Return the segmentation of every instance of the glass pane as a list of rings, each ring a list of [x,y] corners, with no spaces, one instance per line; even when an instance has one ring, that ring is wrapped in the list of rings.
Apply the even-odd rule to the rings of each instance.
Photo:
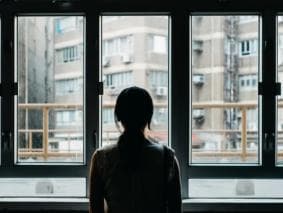
[[[281,190],[283,186],[283,179],[189,179],[189,197],[192,198],[253,198],[283,198],[283,191]]]
[[[17,71],[16,76],[19,87],[17,100],[18,106],[16,110],[17,126],[17,162],[26,162],[30,163],[45,162],[83,162],[84,138],[84,109],[83,105],[84,101],[84,33],[83,29],[84,17],[80,16],[66,16],[62,17],[48,16],[35,16],[29,17],[26,16],[17,18]]]
[[[283,57],[283,16],[278,16],[277,19],[277,47],[277,82],[281,83],[281,95],[277,96],[277,136],[276,155],[276,159],[277,163],[282,165],[283,161],[283,107]]]
[[[0,197],[86,197],[86,178],[0,178]]]
[[[168,79],[168,52],[169,20],[168,16],[102,16],[102,48],[101,77],[104,83],[104,94],[101,100],[102,146],[109,144],[116,143],[120,133],[117,129],[114,120],[114,108],[118,94],[124,89],[130,86],[136,86],[144,88],[151,94],[154,104],[154,113],[151,124],[151,130],[147,131],[148,136],[151,140],[168,144],[168,104],[169,92],[168,88],[169,84]]]
[[[259,71],[258,67],[259,63],[258,51],[259,47],[259,16],[192,16],[191,52],[192,56],[191,71],[191,100],[192,104],[191,115],[191,127],[192,125],[190,150],[192,153],[190,163],[203,163],[207,164],[219,163],[223,164],[244,163],[259,163],[258,116],[258,89]]]

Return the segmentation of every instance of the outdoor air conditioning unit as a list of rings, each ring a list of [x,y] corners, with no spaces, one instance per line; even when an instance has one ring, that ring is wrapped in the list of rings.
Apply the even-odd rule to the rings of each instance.
[[[109,89],[109,95],[111,96],[115,96],[119,94],[120,90],[115,86],[110,86]]]
[[[168,87],[164,87],[160,86],[158,87],[156,87],[156,94],[155,92],[156,96],[167,96],[168,91],[167,88]]]
[[[122,62],[128,64],[126,63],[131,63],[132,61],[132,56],[128,54],[124,54],[123,56],[122,54]]]
[[[192,76],[192,80],[195,85],[200,86],[204,84],[205,80],[205,79],[203,74],[195,74]]]
[[[203,51],[203,41],[201,40],[193,40],[192,45],[192,49],[197,52],[199,52]]]
[[[204,109],[193,109],[192,114],[192,115],[194,119],[199,119],[204,117],[205,113]]]
[[[103,57],[102,59],[102,63],[103,67],[107,67],[110,66],[110,57]]]

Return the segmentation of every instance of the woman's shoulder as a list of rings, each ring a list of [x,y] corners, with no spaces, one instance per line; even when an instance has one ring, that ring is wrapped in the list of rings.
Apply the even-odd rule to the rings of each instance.
[[[149,139],[147,140],[150,146],[163,152],[168,152],[170,156],[171,155],[175,155],[175,150],[167,145],[167,144],[156,142]]]
[[[92,159],[97,161],[101,161],[104,160],[105,156],[106,156],[113,153],[117,152],[118,148],[117,144],[110,144],[112,145],[107,145],[103,147],[99,148],[94,151]]]

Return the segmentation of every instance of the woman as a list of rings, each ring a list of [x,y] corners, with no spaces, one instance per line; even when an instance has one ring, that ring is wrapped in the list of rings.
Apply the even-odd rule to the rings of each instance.
[[[115,122],[119,129],[118,121],[120,122],[124,130],[118,140],[117,144],[96,150],[92,157],[90,173],[90,213],[102,213],[106,212],[113,213],[162,213],[166,212],[175,213],[181,213],[181,207],[180,180],[178,162],[173,151],[166,146],[151,142],[145,137],[145,129],[150,127],[153,111],[153,105],[151,97],[147,91],[138,87],[130,87],[122,91],[118,97],[115,108]]]

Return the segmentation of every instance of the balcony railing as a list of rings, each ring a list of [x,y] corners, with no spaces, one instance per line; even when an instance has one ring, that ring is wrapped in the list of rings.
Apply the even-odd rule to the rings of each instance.
[[[240,157],[242,161],[246,161],[248,157],[255,157],[258,155],[260,147],[259,142],[259,134],[257,134],[259,130],[249,130],[247,127],[247,111],[250,109],[255,109],[258,107],[258,103],[255,101],[246,101],[244,102],[231,103],[219,102],[198,102],[192,104],[192,109],[200,109],[198,108],[207,109],[227,109],[231,108],[238,109],[241,114],[241,124],[238,129],[193,129],[192,132],[193,134],[204,133],[224,134],[231,133],[239,133],[241,139],[239,144],[241,144],[239,149],[231,149],[229,150],[224,147],[222,143],[220,146],[221,148],[217,150],[211,150],[193,149],[192,152],[193,157],[225,157]],[[257,141],[257,148],[252,150],[253,149],[248,149],[248,140],[249,136],[253,141]],[[283,151],[278,149],[277,156],[279,157],[283,157]],[[278,102],[278,108],[283,108],[283,102]],[[278,140],[278,144],[282,144],[283,142],[282,140]],[[283,133],[283,131],[278,131],[278,136]],[[282,139],[279,136],[278,139]]]
[[[18,134],[23,134],[27,135],[28,141],[24,144],[27,144],[25,148],[22,147],[18,148],[18,155],[20,158],[29,157],[38,157],[42,158],[46,160],[50,157],[70,157],[76,159],[82,157],[82,151],[80,150],[69,149],[65,150],[59,149],[49,149],[49,133],[63,133],[67,135],[67,140],[70,145],[70,136],[74,134],[83,134],[83,130],[78,129],[69,127],[66,129],[49,129],[49,112],[52,110],[82,110],[82,104],[67,104],[55,103],[57,104],[51,103],[42,104],[32,103],[27,104],[18,104],[18,110],[25,110],[26,113],[29,110],[40,110],[42,113],[42,129],[18,129]],[[34,143],[33,136],[36,132],[42,134],[42,148],[33,148]]]
[[[70,135],[78,133],[82,134],[83,130],[73,128],[61,129],[49,129],[49,114],[50,110],[82,110],[82,104],[57,104],[49,103],[47,104],[19,104],[18,108],[22,110],[42,110],[42,129],[19,129],[18,134],[22,133],[27,135],[28,141],[25,148],[21,147],[18,150],[19,157],[40,157],[45,160],[51,157],[68,157],[77,158],[82,156],[82,151],[78,150],[68,149],[64,150],[60,149],[49,149],[49,133],[63,133]],[[258,151],[248,149],[248,137],[256,138],[258,130],[249,130],[247,127],[247,110],[252,109],[256,109],[258,106],[256,101],[246,101],[244,102],[233,103],[217,102],[200,102],[191,104],[193,109],[227,109],[231,108],[238,109],[241,114],[241,123],[240,128],[236,129],[192,129],[193,134],[204,133],[226,134],[227,133],[239,133],[241,139],[240,142],[241,144],[239,149],[227,149],[224,145],[220,145],[221,148],[217,150],[206,150],[194,148],[192,152],[193,157],[231,157],[235,156],[240,157],[244,162],[249,157],[254,157],[258,155]],[[119,132],[114,129],[109,130],[104,130],[103,140],[107,142],[117,139],[117,133]],[[33,148],[34,146],[33,134],[40,133],[42,134],[42,148]],[[277,154],[281,157],[283,157],[283,151],[279,150]],[[283,107],[283,102],[279,102],[278,105],[279,108]],[[280,135],[283,131],[278,131]],[[259,149],[259,144],[257,144],[257,149]],[[281,140],[277,143],[283,143]]]

